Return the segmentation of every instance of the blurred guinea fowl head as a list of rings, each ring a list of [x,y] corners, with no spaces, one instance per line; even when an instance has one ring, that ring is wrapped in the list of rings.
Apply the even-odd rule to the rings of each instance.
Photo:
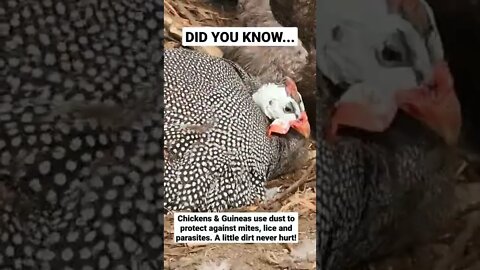
[[[454,90],[453,81],[443,55],[443,48],[433,14],[428,4],[421,0],[370,0],[359,3],[343,0],[320,2],[318,30],[322,33],[317,38],[317,62],[324,76],[340,90],[338,94],[339,98],[332,117],[330,134],[335,136],[340,126],[348,126],[374,132],[381,132],[386,130],[392,122],[398,109],[419,120],[438,134],[449,144],[456,144],[459,135],[461,124],[460,105]],[[352,3],[360,6],[351,7]]]
[[[298,92],[296,84],[291,78],[287,77],[285,81],[285,85],[280,85],[271,83],[262,85],[252,96],[255,103],[260,107],[263,112],[272,122],[269,126],[267,131],[268,137],[275,133],[280,134],[285,134],[292,128],[307,139],[310,135],[310,127],[307,115],[301,94]]]

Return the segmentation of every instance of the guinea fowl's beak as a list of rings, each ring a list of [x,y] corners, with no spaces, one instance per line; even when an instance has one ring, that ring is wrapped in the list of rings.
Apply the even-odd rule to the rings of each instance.
[[[294,129],[306,138],[309,138],[310,136],[311,131],[308,119],[306,112],[302,112],[300,117],[296,120],[291,123],[291,127]]]
[[[436,65],[434,70],[432,83],[429,85],[405,91],[399,91],[397,94],[397,101],[400,108],[409,114],[423,122],[442,137],[448,144],[452,145],[457,143],[461,129],[462,121],[460,104],[458,99],[454,90],[453,81],[447,63],[443,62]]]
[[[269,126],[267,132],[267,134],[270,138],[274,133],[279,134],[287,134],[290,128],[292,128],[302,135],[306,138],[309,138],[311,131],[306,112],[302,112],[300,116],[297,120],[289,121],[281,120],[283,119],[278,119],[272,122]]]

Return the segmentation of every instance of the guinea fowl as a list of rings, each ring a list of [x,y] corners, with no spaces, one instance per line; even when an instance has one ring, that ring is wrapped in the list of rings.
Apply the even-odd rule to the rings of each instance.
[[[162,1],[132,1],[128,0],[98,1],[1,1],[0,11],[0,154],[0,269],[161,269],[163,264],[163,229],[163,191],[163,154],[161,150],[163,135],[163,114],[161,81],[163,5]]]
[[[269,121],[252,99],[253,92],[260,88],[261,83],[233,62],[186,49],[165,50],[165,147],[166,154],[165,165],[165,208],[169,210],[216,211],[245,206],[265,198],[265,181],[286,172],[301,160],[307,150],[305,137],[292,131],[283,136],[266,137],[266,132]]]
[[[367,123],[358,122],[352,127],[338,130],[336,140],[327,139],[331,122],[338,112],[334,104],[323,104],[317,118],[317,128],[322,127],[317,143],[317,270],[339,270],[369,262],[396,251],[401,251],[419,241],[429,239],[449,216],[454,205],[451,179],[455,157],[450,146],[445,142],[454,143],[459,130],[457,108],[442,113],[436,106],[446,103],[420,102],[415,105],[418,111],[428,110],[433,117],[422,118],[412,110],[402,110],[397,112],[382,132],[372,132]],[[323,41],[317,39],[317,50],[333,54],[318,58],[319,74],[325,75],[320,79],[322,101],[337,100],[351,89],[350,84],[369,80],[368,73],[356,73],[351,71],[378,60],[373,50],[359,51],[357,55],[351,55],[349,50],[342,50],[341,41],[349,41],[345,46],[364,48],[372,42],[368,35],[376,31],[383,30],[379,44],[391,45],[390,37],[402,32],[400,24],[390,24],[390,33],[383,27],[377,27],[383,16],[390,13],[382,1],[370,1],[357,6],[351,2],[333,1],[324,1],[319,7],[318,28],[324,27]],[[386,85],[374,80],[366,91],[393,91],[381,88]],[[445,87],[445,81],[433,85],[431,91],[447,91],[446,99],[453,98],[450,91],[434,88]],[[428,59],[434,63],[444,60],[432,56],[437,55],[424,43],[429,54]],[[413,50],[411,43],[402,43],[403,52]],[[401,66],[416,70],[415,61]],[[348,117],[360,112],[357,107],[353,107]],[[438,116],[454,112],[454,116],[448,119]],[[395,104],[390,102],[388,110],[396,110]],[[439,79],[430,69],[433,81]],[[366,105],[359,110],[369,109],[368,99]],[[397,73],[392,79],[405,73]],[[459,105],[447,100],[447,104]],[[355,102],[366,102],[356,98]],[[359,76],[353,79],[352,74]],[[423,16],[424,22],[429,20]],[[338,67],[351,68],[346,70]]]

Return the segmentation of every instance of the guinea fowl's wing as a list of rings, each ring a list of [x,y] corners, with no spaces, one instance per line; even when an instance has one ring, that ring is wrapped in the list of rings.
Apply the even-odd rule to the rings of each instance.
[[[252,204],[259,200],[263,199],[264,189],[262,185],[255,185],[252,179],[252,175],[248,170],[248,165],[239,157],[238,153],[228,151],[214,144],[202,143],[190,146],[181,158],[172,160],[167,164],[165,173],[166,177],[166,210],[199,211],[203,212],[208,211],[216,211],[240,207],[246,205]]]

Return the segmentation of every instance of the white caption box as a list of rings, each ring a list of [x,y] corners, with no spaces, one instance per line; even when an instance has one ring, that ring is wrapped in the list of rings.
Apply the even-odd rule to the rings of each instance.
[[[184,27],[182,30],[182,45],[185,46],[274,46],[298,46],[298,29],[295,27]]]
[[[184,213],[176,212],[174,215],[174,241],[177,243],[298,243],[298,213],[294,212],[270,212],[242,213],[233,212],[225,213]]]

